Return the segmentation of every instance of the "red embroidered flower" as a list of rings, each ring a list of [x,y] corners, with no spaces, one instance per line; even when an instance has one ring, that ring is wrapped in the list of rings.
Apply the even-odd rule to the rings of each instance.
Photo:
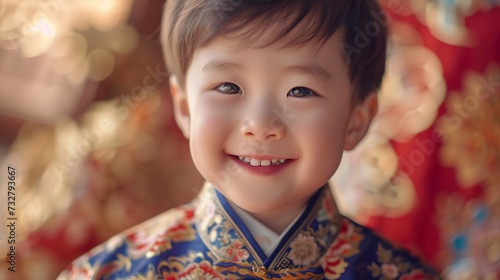
[[[382,274],[386,277],[391,279],[395,279],[399,274],[397,266],[393,264],[389,264],[385,263],[381,265]]]
[[[210,263],[204,261],[200,263],[193,263],[188,266],[181,272],[176,277],[171,279],[183,279],[188,280],[193,279],[219,280],[223,280],[222,275],[215,271]]]
[[[181,218],[186,214],[181,209],[177,209],[175,213],[170,211],[171,215],[157,218],[157,219],[151,221],[152,225],[145,230],[138,232],[132,232],[126,236],[126,240],[128,247],[128,255],[135,259],[146,257],[153,257],[171,248],[173,242],[191,241],[195,239],[195,232],[192,226]]]
[[[344,259],[337,256],[330,256],[325,258],[321,261],[325,272],[325,276],[329,279],[338,279],[345,271],[348,265],[348,264]]]
[[[355,226],[347,220],[343,220],[341,226],[340,232],[339,232],[338,236],[334,242],[331,247],[331,254],[337,255],[341,255],[344,257],[348,257],[358,252],[358,248],[360,243],[363,238],[364,237],[355,231]]]
[[[243,260],[245,260],[249,258],[249,253],[246,249],[242,249],[244,245],[241,241],[237,240],[236,241],[229,245],[222,248],[221,250],[223,254],[224,258],[231,260],[233,262],[239,262]]]

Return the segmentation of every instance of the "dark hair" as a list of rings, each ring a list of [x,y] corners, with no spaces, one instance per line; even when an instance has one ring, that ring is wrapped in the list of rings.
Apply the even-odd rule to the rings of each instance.
[[[355,91],[354,97],[361,102],[368,95],[379,88],[385,68],[387,32],[387,17],[374,0],[167,0],[163,17],[161,38],[168,70],[179,78],[180,85],[184,86],[186,73],[195,50],[207,45],[217,37],[235,33],[251,23],[256,27],[240,36],[242,43],[248,43],[270,26],[276,27],[276,35],[263,47],[275,44],[288,48],[315,42],[320,46],[335,34],[340,35],[341,43],[340,47],[349,68],[349,75]],[[298,35],[287,36],[295,27],[300,28]],[[286,38],[286,46],[281,40]]]

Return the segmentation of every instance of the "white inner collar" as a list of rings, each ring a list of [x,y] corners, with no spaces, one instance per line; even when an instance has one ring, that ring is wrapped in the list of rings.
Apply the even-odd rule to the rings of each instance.
[[[301,211],[282,233],[279,235],[260,222],[243,209],[231,202],[229,202],[231,206],[236,213],[242,221],[246,226],[260,247],[267,256],[271,255],[285,235],[296,222],[305,210],[305,206]]]

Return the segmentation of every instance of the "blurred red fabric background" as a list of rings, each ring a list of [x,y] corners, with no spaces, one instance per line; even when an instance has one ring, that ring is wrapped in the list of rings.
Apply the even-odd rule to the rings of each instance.
[[[366,139],[356,150],[346,153],[338,172],[332,180],[332,188],[344,213],[412,251],[442,271],[447,279],[500,279],[500,2],[492,0],[449,1],[425,0],[382,0],[390,32],[387,71],[380,94],[380,111]],[[3,165],[16,163],[20,170],[19,186],[24,218],[20,225],[17,274],[8,274],[5,261],[0,266],[0,279],[52,279],[72,260],[120,231],[194,197],[203,182],[190,160],[187,143],[174,123],[158,36],[163,1],[131,1],[130,10],[119,33],[124,42],[135,42],[133,49],[123,53],[110,51],[114,58],[113,71],[101,79],[86,81],[82,95],[68,116],[43,124],[30,121],[6,111],[0,112],[0,154]],[[78,38],[84,38],[89,46],[99,46],[102,30],[78,30]],[[135,91],[148,74],[160,79],[154,89]],[[92,142],[92,132],[102,131],[103,120],[110,120],[113,125]],[[34,63],[44,72],[47,65],[31,58],[21,58],[25,64]],[[0,54],[6,57],[22,57],[5,48]],[[83,150],[83,144],[90,141],[92,145]],[[74,150],[81,151],[74,159]]]

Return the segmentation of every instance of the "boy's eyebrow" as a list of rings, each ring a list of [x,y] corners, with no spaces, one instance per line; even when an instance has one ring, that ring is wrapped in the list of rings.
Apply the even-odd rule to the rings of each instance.
[[[241,65],[236,63],[220,60],[212,60],[203,66],[202,71],[206,72],[219,71],[224,71],[238,69],[242,67]]]
[[[324,78],[328,80],[332,79],[331,75],[325,69],[318,65],[310,64],[312,65],[295,65],[289,66],[284,69],[284,72],[294,72],[303,74],[311,76],[319,76]],[[226,61],[222,60],[212,60],[203,66],[202,71],[206,72],[219,71],[226,71],[238,69],[242,68],[241,64]]]
[[[318,65],[310,64],[312,65],[297,65],[286,67],[284,72],[295,72],[308,75],[311,76],[320,76],[328,80],[332,79],[331,75],[325,69]]]

